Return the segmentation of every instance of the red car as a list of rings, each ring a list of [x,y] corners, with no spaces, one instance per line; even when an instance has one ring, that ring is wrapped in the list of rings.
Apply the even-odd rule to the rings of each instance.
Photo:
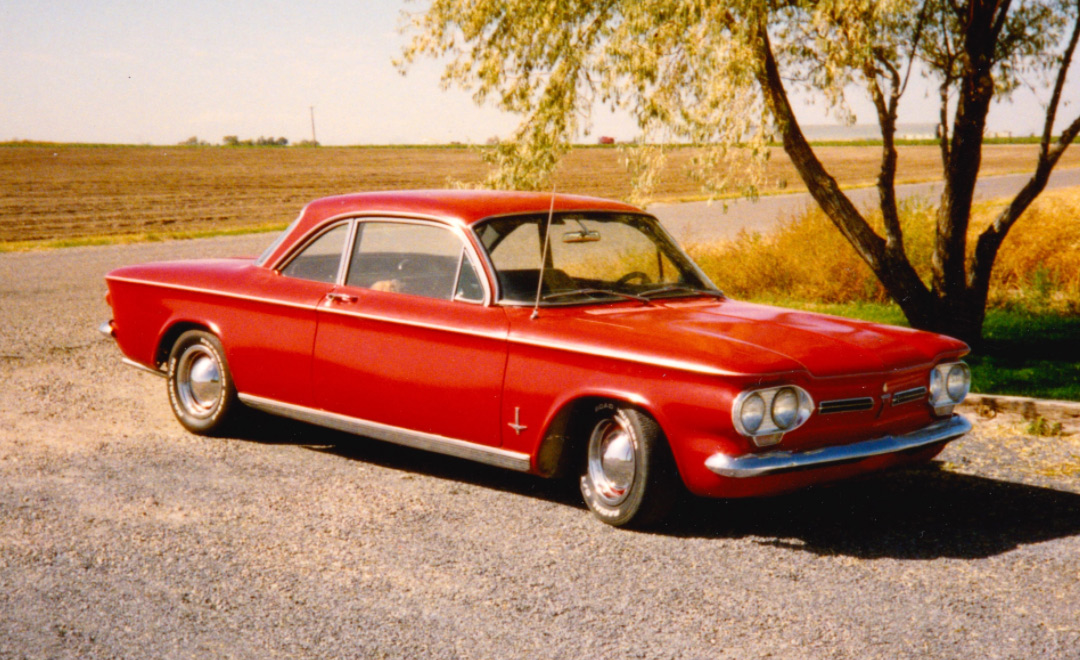
[[[727,498],[770,494],[929,459],[972,426],[953,410],[970,390],[965,343],[936,334],[742,302],[725,297],[648,213],[624,203],[569,195],[471,191],[416,191],[336,196],[312,202],[259,258],[215,259],[137,265],[107,274],[112,319],[101,330],[116,340],[128,364],[166,376],[169,400],[180,423],[196,434],[223,434],[247,407],[353,433],[550,477],[578,474],[585,502],[600,519],[612,525],[647,524],[665,515],[683,485],[695,495]]]

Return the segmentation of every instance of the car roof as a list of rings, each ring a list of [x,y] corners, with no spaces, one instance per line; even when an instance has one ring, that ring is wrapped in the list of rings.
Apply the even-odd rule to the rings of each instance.
[[[642,213],[640,208],[621,202],[593,197],[542,192],[475,190],[409,190],[405,191],[370,192],[346,194],[317,199],[306,206],[287,237],[268,255],[267,264],[273,264],[292,248],[296,242],[316,230],[327,220],[354,215],[368,215],[405,216],[440,219],[451,224],[467,226],[491,217],[526,213],[547,212],[552,208],[556,211],[605,211]]]
[[[534,212],[547,212],[552,206],[552,193],[542,192],[471,190],[410,190],[402,191],[353,193],[314,200],[306,207],[302,224],[317,223],[327,218],[356,213],[373,214],[384,213],[433,217],[468,225],[493,216]],[[605,210],[627,212],[642,212],[639,208],[617,201],[585,196],[554,194],[554,211]]]

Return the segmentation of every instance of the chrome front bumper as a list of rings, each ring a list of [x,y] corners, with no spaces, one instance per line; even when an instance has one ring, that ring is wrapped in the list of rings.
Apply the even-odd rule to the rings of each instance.
[[[963,416],[954,415],[949,419],[937,422],[916,431],[898,436],[888,436],[855,443],[799,452],[775,451],[758,454],[747,454],[735,457],[718,453],[709,457],[705,462],[707,468],[718,475],[737,478],[755,477],[802,469],[823,467],[856,461],[876,456],[895,453],[919,448],[956,439],[971,430],[972,424]]]

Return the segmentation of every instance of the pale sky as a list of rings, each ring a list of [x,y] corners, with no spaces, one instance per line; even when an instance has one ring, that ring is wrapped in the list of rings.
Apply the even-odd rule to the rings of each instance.
[[[224,135],[285,137],[294,142],[311,136],[309,107],[314,106],[318,141],[326,145],[446,143],[452,141],[483,143],[488,137],[509,135],[518,118],[476,106],[467,92],[439,90],[440,64],[429,60],[412,67],[405,78],[391,65],[407,39],[397,32],[402,9],[416,11],[424,2],[345,0],[217,0],[0,0],[0,140],[18,139],[77,142],[174,144],[193,136],[218,144]],[[1029,93],[1017,93],[1012,103],[994,107],[988,131],[1041,132],[1039,101]],[[909,90],[901,107],[901,123],[929,123],[937,120],[936,98],[917,86]],[[628,140],[637,134],[632,120],[601,110],[593,114],[592,143],[599,134]],[[802,123],[828,123],[821,106],[796,101]],[[1080,109],[1080,79],[1075,74],[1069,87],[1070,104],[1060,114],[1072,119]],[[854,107],[861,123],[875,123],[871,109],[865,104]]]

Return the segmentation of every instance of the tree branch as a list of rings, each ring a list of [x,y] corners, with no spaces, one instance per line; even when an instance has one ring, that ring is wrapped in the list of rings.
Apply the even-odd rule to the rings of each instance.
[[[825,213],[876,275],[913,324],[927,328],[933,321],[932,297],[901,249],[887,249],[886,240],[876,234],[817,158],[802,132],[789,102],[772,49],[766,19],[758,15],[753,25],[756,62],[756,75],[765,101],[782,134],[784,147],[811,194]]]
[[[1062,63],[1057,75],[1054,88],[1048,108],[1040,149],[1041,157],[1045,157],[1048,153],[1060,100],[1077,43],[1080,36],[1080,0],[1077,1],[1077,14],[1070,39],[1066,49],[1062,55]]]
[[[926,21],[930,0],[925,0],[921,8],[917,19],[915,33],[912,39],[907,60],[907,68],[899,92],[896,96],[899,97],[906,89],[907,85],[914,67],[915,57],[918,50],[919,42],[921,41]]]
[[[900,78],[898,70],[879,53],[878,61],[887,72],[891,82],[890,93],[887,101],[878,80],[877,71],[871,62],[867,62],[864,67],[864,76],[867,80],[868,90],[877,111],[879,124],[882,135],[882,154],[877,186],[886,237],[886,249],[903,253],[903,235],[899,220],[895,188],[895,176],[898,156],[895,144],[896,111],[899,95]]]
[[[949,89],[952,81],[946,78],[939,88],[940,104],[938,135],[942,162],[943,172],[947,172],[951,166],[950,140],[948,118],[948,101]]]
[[[1063,53],[1051,100],[1048,106],[1036,169],[1033,175],[1012,201],[978,238],[967,285],[970,290],[983,291],[988,287],[994,262],[1001,246],[1011,228],[1045,187],[1052,171],[1063,154],[1080,132],[1080,116],[1076,117],[1063,132],[1055,144],[1051,147],[1052,133],[1063,88],[1080,35],[1080,0],[1078,0],[1078,11],[1068,45]]]

